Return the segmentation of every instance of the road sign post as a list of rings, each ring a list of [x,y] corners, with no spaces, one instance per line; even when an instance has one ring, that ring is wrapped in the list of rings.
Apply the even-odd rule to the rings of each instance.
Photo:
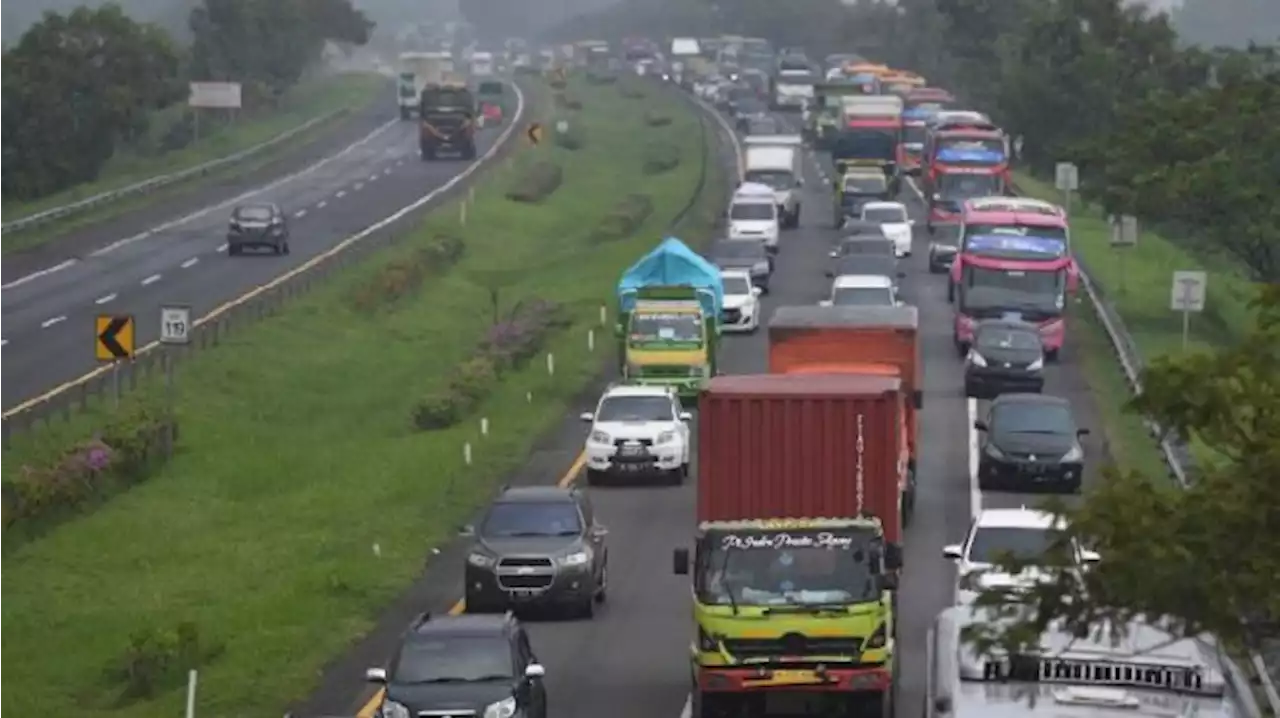
[[[119,408],[121,393],[120,361],[134,358],[135,343],[134,318],[128,315],[99,315],[95,322],[95,356],[98,361],[111,363],[112,367],[112,400],[113,408]]]
[[[1110,217],[1111,231],[1110,245],[1117,249],[1120,274],[1118,292],[1122,297],[1127,291],[1127,276],[1125,260],[1126,248],[1135,247],[1138,242],[1138,227],[1137,218],[1131,215],[1123,215],[1118,217],[1114,216]]]
[[[164,441],[164,450],[167,457],[172,455],[175,439],[174,433],[176,409],[175,363],[174,348],[190,344],[191,322],[191,311],[189,306],[179,305],[167,305],[160,308],[160,343],[164,349],[162,356],[164,379],[166,411],[166,423]]]
[[[1191,312],[1203,312],[1206,303],[1207,273],[1203,271],[1174,271],[1171,289],[1171,310],[1182,312],[1182,350],[1186,351],[1189,344],[1189,325]]]
[[[1055,186],[1063,195],[1063,206],[1069,217],[1071,214],[1071,207],[1072,193],[1078,190],[1079,179],[1077,166],[1069,162],[1058,162],[1055,166]]]

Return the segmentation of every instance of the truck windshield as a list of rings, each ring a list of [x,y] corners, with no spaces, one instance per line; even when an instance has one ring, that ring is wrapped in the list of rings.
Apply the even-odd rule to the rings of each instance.
[[[796,182],[792,173],[785,170],[748,170],[743,181],[747,182],[764,184],[776,190],[787,190],[795,187]]]
[[[699,553],[695,589],[701,603],[711,605],[767,606],[843,604],[870,601],[879,594],[874,568],[879,563],[869,534],[810,531],[791,531],[779,533],[768,532],[723,534],[708,538],[710,548]]]
[[[843,130],[831,150],[832,158],[847,158],[872,159],[889,161],[894,160],[898,140],[897,131],[863,128]]]
[[[633,315],[629,329],[629,344],[634,347],[684,345],[701,346],[703,341],[703,325],[700,317],[692,313],[668,312],[638,312]]]
[[[861,175],[846,176],[843,181],[842,187],[844,194],[859,195],[878,195],[887,192],[887,181],[883,176]]]
[[[1034,271],[978,267],[971,264],[964,264],[960,298],[960,310],[967,316],[975,318],[1003,318],[1033,322],[1043,321],[1061,316],[1065,302],[1066,269]]]
[[[936,181],[937,191],[944,199],[953,200],[962,200],[972,198],[999,195],[1003,194],[1003,179],[997,175],[946,173],[939,174]]]

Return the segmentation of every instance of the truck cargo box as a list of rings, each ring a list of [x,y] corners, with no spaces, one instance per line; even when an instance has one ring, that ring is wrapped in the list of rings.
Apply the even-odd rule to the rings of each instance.
[[[697,520],[704,521],[780,518],[832,518],[868,515],[882,519],[887,541],[900,541],[900,493],[906,454],[901,439],[902,385],[898,378],[854,375],[732,375],[712,378],[699,397]]]

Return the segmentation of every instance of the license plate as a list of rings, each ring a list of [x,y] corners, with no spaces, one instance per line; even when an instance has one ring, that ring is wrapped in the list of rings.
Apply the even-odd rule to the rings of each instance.
[[[765,712],[771,714],[806,714],[810,712],[809,697],[802,693],[792,692],[768,692],[765,696]]]
[[[512,598],[519,600],[527,600],[535,597],[538,593],[538,591],[531,589],[512,589],[510,592]]]

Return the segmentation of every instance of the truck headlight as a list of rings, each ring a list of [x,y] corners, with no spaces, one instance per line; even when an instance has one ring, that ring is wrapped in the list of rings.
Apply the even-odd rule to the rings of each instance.
[[[605,432],[598,430],[592,430],[590,436],[590,440],[592,443],[605,444],[607,445],[612,443],[611,437]]]
[[[887,633],[885,623],[881,623],[876,630],[866,641],[863,646],[864,650],[872,650],[881,649],[885,647],[887,640]]]
[[[384,700],[378,712],[379,718],[410,718],[410,712],[406,706],[397,702],[390,700]]]
[[[664,431],[658,434],[654,443],[661,444],[668,443],[674,441],[676,437],[676,431],[667,430],[669,431]]]
[[[480,568],[490,568],[495,565],[496,559],[488,555],[477,552],[473,552],[468,555],[467,560],[470,565]]]
[[[487,705],[482,718],[512,718],[515,714],[517,707],[515,697],[509,697],[500,701]]]
[[[590,557],[588,553],[584,551],[573,552],[559,558],[561,565],[570,567],[586,565],[589,561]]]

